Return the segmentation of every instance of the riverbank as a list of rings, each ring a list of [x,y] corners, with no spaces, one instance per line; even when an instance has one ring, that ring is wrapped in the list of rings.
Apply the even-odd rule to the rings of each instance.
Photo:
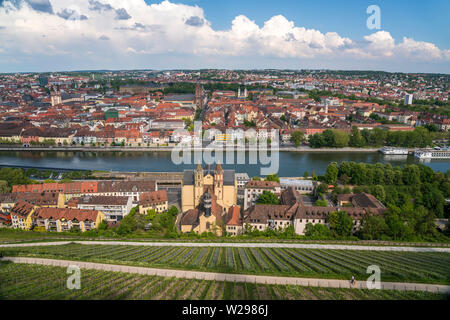
[[[0,151],[15,151],[13,152],[21,151],[28,152],[34,151],[65,152],[170,152],[176,147],[26,147],[0,147]],[[379,148],[324,148],[316,149],[308,147],[298,147],[300,148],[282,146],[277,149],[281,152],[306,152],[304,153],[320,152],[326,153],[333,152],[364,152],[371,153],[378,152]],[[233,148],[232,151],[272,151],[272,148],[251,148],[248,147],[244,148]],[[195,152],[207,152],[214,151],[217,149],[210,147],[206,147],[202,148],[190,149]],[[226,151],[226,146],[217,146]],[[414,150],[410,150],[411,153]]]

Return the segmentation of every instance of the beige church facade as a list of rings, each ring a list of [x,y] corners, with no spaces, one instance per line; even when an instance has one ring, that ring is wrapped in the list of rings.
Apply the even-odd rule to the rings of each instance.
[[[237,203],[237,182],[234,170],[223,170],[219,163],[213,171],[210,167],[203,169],[199,164],[195,170],[185,170],[184,173],[182,191],[182,211],[184,212],[197,207],[200,203],[203,195],[207,189],[212,190],[218,205],[222,207],[224,213],[228,211],[229,208]]]
[[[219,236],[223,234],[224,224],[223,217],[226,216],[229,208],[237,204],[237,182],[234,170],[223,170],[219,163],[213,171],[209,166],[204,170],[199,164],[195,170],[187,170],[184,172],[182,192],[182,208],[183,214],[180,223],[180,229],[182,233],[192,232],[200,234],[204,232],[211,232]]]

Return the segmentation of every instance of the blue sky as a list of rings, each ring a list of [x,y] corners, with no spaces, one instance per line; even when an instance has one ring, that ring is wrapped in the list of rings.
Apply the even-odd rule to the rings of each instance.
[[[450,38],[448,34],[450,27],[450,0],[423,1],[389,0],[366,1],[362,0],[333,1],[329,0],[302,1],[272,0],[221,1],[211,0],[180,0],[176,1],[134,0],[0,0],[3,5],[0,9],[0,71],[37,71],[87,69],[166,68],[293,68],[365,69],[412,72],[450,72]],[[365,11],[369,5],[378,5],[381,10],[381,30],[370,30],[365,26],[368,15]]]
[[[331,0],[256,0],[229,0],[225,1],[207,0],[186,0],[177,2],[192,5],[197,5],[204,9],[206,17],[212,22],[213,27],[224,30],[229,28],[235,16],[242,14],[252,18],[260,26],[274,15],[281,14],[298,25],[319,30],[323,32],[335,31],[342,35],[354,38],[361,38],[367,34],[366,22],[368,15],[366,11],[367,7],[374,4],[380,7],[382,15],[382,29],[389,31],[395,39],[405,36],[412,37],[416,40],[432,42],[441,47],[450,48],[450,0],[377,0],[373,1],[359,0],[345,0],[339,1]],[[157,3],[157,1],[146,1],[150,3]]]

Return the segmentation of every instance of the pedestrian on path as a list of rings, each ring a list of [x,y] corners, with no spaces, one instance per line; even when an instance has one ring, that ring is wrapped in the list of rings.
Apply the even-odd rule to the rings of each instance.
[[[356,282],[355,277],[353,276],[352,275],[351,283],[354,288],[356,284]]]

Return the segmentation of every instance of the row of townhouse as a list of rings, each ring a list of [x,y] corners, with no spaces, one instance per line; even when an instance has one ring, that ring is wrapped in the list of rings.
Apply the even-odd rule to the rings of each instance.
[[[82,182],[60,183],[48,183],[25,185],[17,185],[12,187],[12,193],[28,194],[45,193],[63,193],[66,201],[74,197],[80,197],[85,195],[100,196],[122,196],[131,197],[133,204],[137,204],[142,193],[157,191],[157,185],[155,181],[80,181]]]
[[[76,133],[76,130],[68,128],[40,127],[28,126],[30,125],[25,126],[17,124],[5,124],[0,127],[0,140],[6,141],[17,144],[21,144],[25,146],[29,146],[32,144],[39,144],[50,140],[54,141],[56,145],[61,146],[71,144]]]
[[[69,208],[83,210],[96,210],[102,212],[108,222],[120,222],[131,210],[133,206],[138,205],[141,213],[145,213],[151,209],[155,209],[156,212],[160,213],[168,210],[168,199],[166,190],[155,191],[141,192],[139,201],[134,201],[134,196],[129,194],[127,195],[105,195],[85,194],[79,195],[59,193],[49,193],[45,192],[39,193],[27,193],[29,192],[20,193],[0,194],[0,198],[1,212],[8,216],[18,202],[24,202],[36,207],[59,208]],[[71,191],[67,188],[61,188],[61,190]],[[17,224],[12,226],[17,227]]]
[[[98,228],[99,225],[105,218],[104,214],[100,211],[96,210],[88,210],[65,208],[37,208],[31,215],[32,226],[37,229],[45,229],[46,231],[63,232],[73,230],[77,230],[84,232]]]
[[[97,228],[100,222],[106,219],[102,211],[94,210],[87,210],[71,208],[47,207],[42,207],[29,203],[25,201],[19,200],[15,204],[10,210],[11,224],[12,228],[26,230],[32,230],[30,229],[61,232],[73,229],[77,229],[83,232]]]

